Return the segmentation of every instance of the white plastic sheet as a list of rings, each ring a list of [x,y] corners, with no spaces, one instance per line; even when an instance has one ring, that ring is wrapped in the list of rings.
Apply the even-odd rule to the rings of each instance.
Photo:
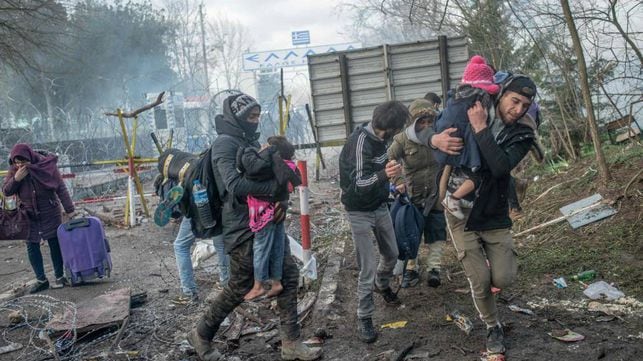
[[[317,269],[316,258],[311,254],[310,260],[306,263],[304,263],[303,249],[297,240],[292,237],[288,235],[289,242],[291,254],[301,261],[304,265],[300,271],[300,274],[305,277],[312,280],[317,280]]]
[[[193,268],[196,269],[206,260],[213,256],[216,252],[213,243],[212,239],[207,239],[203,240],[198,240],[196,245],[191,255],[191,259]]]

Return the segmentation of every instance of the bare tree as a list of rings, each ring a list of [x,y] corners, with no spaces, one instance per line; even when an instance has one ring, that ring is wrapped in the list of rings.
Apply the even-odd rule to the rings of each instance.
[[[634,116],[643,111],[640,105],[630,107],[640,98],[643,73],[640,45],[640,36],[643,32],[642,24],[637,17],[643,5],[639,0],[603,0],[574,2],[571,11],[584,59],[580,59],[575,50],[576,44],[570,41],[568,25],[559,0],[506,1],[500,0],[356,0],[342,4],[342,10],[353,15],[354,29],[349,29],[352,35],[368,45],[380,44],[384,42],[429,39],[435,34],[464,35],[469,38],[469,52],[485,55],[498,69],[504,68],[529,74],[539,86],[539,101],[544,108],[545,120],[541,136],[549,137],[556,157],[561,150],[567,159],[579,158],[582,142],[598,141],[598,126],[624,116],[632,107]],[[579,70],[581,60],[585,61],[586,80],[582,81]],[[587,91],[593,106],[588,110],[586,103]],[[590,124],[586,118],[590,113],[595,123]],[[421,27],[424,32],[414,32],[414,27]]]
[[[601,145],[598,129],[594,114],[594,110],[588,80],[587,69],[583,49],[571,11],[567,0],[560,0],[564,15],[567,23],[574,47],[575,52],[578,59],[578,67],[584,104],[586,109],[591,135],[596,154],[596,159],[603,186],[610,180],[610,175]]]
[[[63,5],[64,1],[44,0],[0,0],[0,62],[10,66],[16,70],[21,71],[28,68],[40,70],[34,58],[34,53],[61,55],[59,44],[55,41],[58,35],[66,33],[67,14]]]
[[[251,45],[246,28],[240,22],[227,18],[225,15],[219,14],[213,19],[208,22],[208,46],[211,56],[210,61],[215,71],[215,77],[218,75],[223,76],[227,89],[238,89],[242,67],[242,57],[244,52],[249,50]]]
[[[201,43],[199,21],[199,6],[196,0],[164,0],[164,5],[167,11],[169,21],[173,24],[174,34],[170,48],[173,66],[177,73],[178,77],[184,81],[186,85],[182,87],[190,92],[200,91],[210,85],[204,83],[200,74],[203,74],[204,68],[201,51]]]

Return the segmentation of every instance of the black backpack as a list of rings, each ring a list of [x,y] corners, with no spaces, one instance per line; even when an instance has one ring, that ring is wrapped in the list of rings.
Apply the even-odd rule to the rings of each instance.
[[[159,158],[158,167],[160,173],[163,179],[162,183],[172,182],[177,185],[181,185],[184,189],[184,194],[182,199],[178,206],[182,215],[191,219],[192,230],[195,236],[199,238],[208,238],[221,233],[221,212],[222,204],[216,184],[212,167],[212,161],[211,157],[212,151],[210,147],[197,156],[193,154],[174,149],[169,149],[163,152]],[[209,228],[205,228],[200,221],[196,206],[192,194],[193,181],[198,178],[207,191],[211,213],[216,223],[215,227]]]

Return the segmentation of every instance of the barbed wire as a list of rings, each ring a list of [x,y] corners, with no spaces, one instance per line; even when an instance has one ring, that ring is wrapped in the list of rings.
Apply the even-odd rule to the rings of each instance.
[[[4,329],[2,333],[3,339],[10,344],[22,344],[23,350],[19,359],[25,356],[33,356],[66,351],[70,350],[76,342],[77,332],[77,308],[73,302],[59,300],[48,295],[28,295],[2,303],[0,307],[0,313],[10,312],[14,315],[13,320],[14,324]],[[52,320],[55,315],[62,315],[59,321],[68,325],[68,330],[49,342],[48,340],[53,334],[51,329],[47,327],[48,322]],[[26,329],[28,333],[26,345],[23,338],[19,338],[21,342],[11,340],[11,333],[21,329]],[[51,345],[41,346],[42,342],[46,343],[51,342],[53,346],[53,351]]]

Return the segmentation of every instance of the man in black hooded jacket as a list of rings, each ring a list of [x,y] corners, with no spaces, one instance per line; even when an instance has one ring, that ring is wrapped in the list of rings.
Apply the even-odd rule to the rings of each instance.
[[[225,250],[230,256],[230,278],[227,285],[201,317],[196,327],[189,332],[187,338],[202,361],[215,361],[221,359],[221,355],[210,343],[223,320],[243,301],[244,296],[252,287],[254,282],[253,267],[253,246],[254,234],[249,227],[249,213],[246,198],[251,195],[273,202],[281,202],[275,211],[274,222],[282,222],[285,216],[287,189],[281,189],[276,180],[258,181],[247,180],[237,169],[237,153],[240,148],[255,147],[259,148],[257,129],[259,122],[261,108],[255,99],[245,94],[237,94],[224,99],[223,112],[214,119],[218,136],[212,146],[212,160],[215,179],[223,205],[222,214],[222,222]],[[300,328],[297,322],[297,293],[299,272],[296,265],[290,256],[289,247],[286,243],[282,280],[283,290],[277,298],[280,319],[282,342],[281,358],[285,360],[315,360],[323,354],[321,348],[310,348],[300,341]]]

